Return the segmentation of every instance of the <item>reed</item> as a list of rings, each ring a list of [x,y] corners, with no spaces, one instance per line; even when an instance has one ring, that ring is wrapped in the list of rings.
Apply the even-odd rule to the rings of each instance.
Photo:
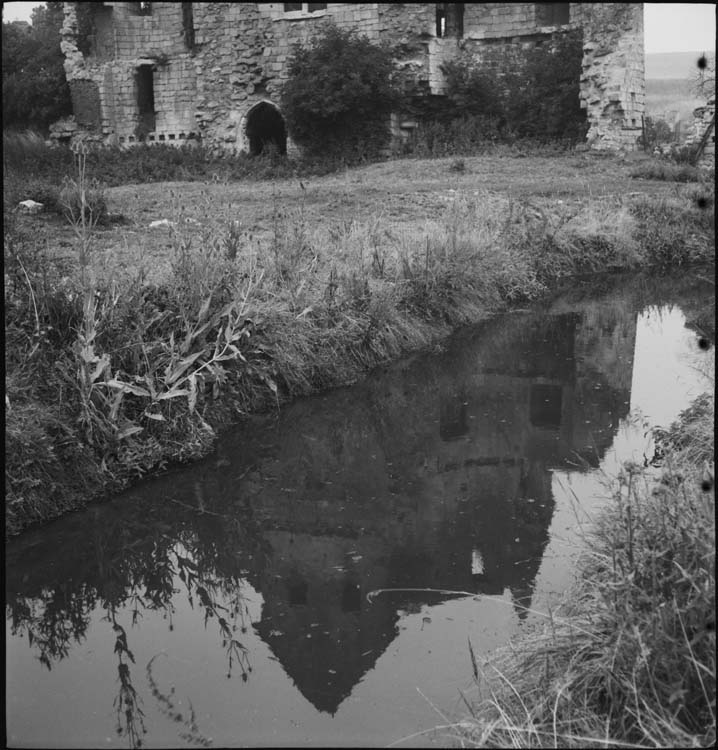
[[[471,715],[460,724],[466,745],[488,747],[714,747],[716,736],[715,694],[715,503],[713,477],[714,396],[712,391],[699,398],[661,438],[664,452],[662,471],[658,474],[628,463],[613,483],[613,499],[585,537],[577,583],[548,623],[495,654],[475,674],[483,699],[470,705]]]

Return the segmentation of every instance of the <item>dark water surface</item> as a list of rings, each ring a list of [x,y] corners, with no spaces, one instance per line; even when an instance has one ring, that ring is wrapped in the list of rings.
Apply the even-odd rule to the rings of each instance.
[[[365,383],[299,402],[229,433],[209,459],[147,482],[114,500],[28,533],[6,546],[7,738],[12,746],[80,747],[310,745],[321,746],[450,743],[447,730],[411,737],[466,714],[459,691],[473,695],[468,638],[479,658],[505,642],[548,606],[570,584],[579,527],[605,500],[603,477],[627,458],[653,454],[639,414],[651,424],[667,424],[707,386],[702,372],[714,353],[700,348],[701,314],[713,304],[714,288],[700,272],[667,281],[617,277],[577,289],[537,309],[500,316],[453,337],[441,351],[419,355],[374,373]]]

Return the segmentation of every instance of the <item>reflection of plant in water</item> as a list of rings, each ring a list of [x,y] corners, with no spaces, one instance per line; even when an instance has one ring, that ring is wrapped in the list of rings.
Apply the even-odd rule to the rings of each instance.
[[[134,664],[134,656],[128,648],[126,630],[116,622],[114,610],[110,610],[106,619],[111,619],[116,637],[114,651],[118,656],[118,674],[120,686],[118,695],[115,699],[113,704],[117,711],[117,722],[116,731],[119,737],[125,733],[129,740],[130,748],[141,748],[143,744],[142,735],[148,733],[144,723],[144,714],[139,705],[141,700],[132,684],[129,664],[125,661],[125,657]]]
[[[245,682],[252,670],[247,649],[236,637],[246,632],[249,612],[242,590],[248,560],[260,565],[265,551],[247,520],[204,515],[189,522],[173,508],[171,522],[166,518],[167,508],[157,505],[144,516],[123,516],[121,522],[82,529],[83,538],[90,541],[78,559],[71,579],[59,581],[46,578],[43,560],[38,561],[40,576],[32,568],[14,568],[22,573],[8,586],[7,609],[12,635],[26,636],[32,649],[38,649],[40,661],[48,668],[69,655],[73,643],[83,641],[97,607],[104,609],[104,619],[113,629],[114,650],[119,660],[117,677],[119,686],[113,702],[117,735],[127,738],[131,749],[143,747],[147,731],[141,698],[133,685],[131,672],[134,656],[128,645],[128,631],[116,621],[122,614],[134,625],[141,625],[146,612],[155,612],[169,621],[169,630],[173,630],[174,598],[178,593],[178,578],[186,587],[190,606],[197,602],[204,611],[205,626],[211,619],[217,619],[219,640],[228,660],[228,676],[239,669]],[[206,741],[196,729],[192,710],[183,712],[186,725],[182,737],[188,743],[204,746]]]
[[[231,633],[227,628],[223,628],[223,647],[226,648],[229,660],[229,669],[227,677],[230,679],[233,662],[233,658],[237,660],[241,666],[242,670],[242,679],[246,682],[252,670],[247,649],[230,636],[232,632],[236,633],[237,629],[237,618],[241,621],[240,629],[241,633],[247,633],[247,626],[245,620],[245,615],[249,618],[249,608],[242,598],[238,586],[233,590],[229,605],[229,610],[233,618],[233,623]],[[223,621],[220,619],[220,627],[223,627]]]
[[[132,617],[132,625],[133,627],[137,625],[137,621],[142,617],[142,612],[140,608],[144,609],[146,605],[142,597],[137,592],[133,592],[128,599],[127,605]]]
[[[252,672],[252,668],[249,660],[248,650],[238,641],[232,637],[232,631],[223,618],[219,618],[219,623],[223,636],[222,645],[226,650],[229,661],[229,669],[227,675],[227,679],[231,678],[232,667],[235,660],[238,662],[241,668],[241,675],[244,682],[248,681],[248,673]]]
[[[83,640],[90,618],[90,614],[96,603],[96,591],[83,587],[79,594],[69,594],[63,591],[54,596],[54,592],[43,591],[40,599],[27,597],[17,597],[10,608],[11,618],[11,633],[16,636],[26,631],[30,646],[34,646],[38,649],[40,662],[50,671],[53,661],[58,661],[67,656],[71,642],[79,643]],[[39,613],[39,608],[38,603],[45,606]]]
[[[252,669],[246,647],[233,637],[238,628],[237,617],[241,619],[241,632],[246,632],[244,616],[249,614],[248,607],[242,600],[239,580],[233,576],[222,583],[208,576],[203,576],[195,563],[190,559],[176,553],[178,575],[187,587],[189,603],[194,608],[192,589],[194,585],[194,592],[205,612],[204,622],[205,626],[212,617],[216,617],[222,639],[222,647],[226,649],[229,665],[227,676],[230,679],[233,665],[236,661],[240,666],[242,679],[246,682]],[[229,606],[225,607],[217,602],[217,590],[230,596]],[[222,612],[227,614],[232,620],[231,626]]]
[[[196,721],[196,716],[191,701],[187,700],[189,707],[189,717],[184,717],[173,702],[171,697],[175,691],[174,687],[170,688],[169,694],[162,693],[152,672],[152,666],[157,654],[148,663],[146,668],[148,681],[152,691],[152,695],[157,699],[161,712],[173,721],[182,723],[187,727],[187,731],[180,731],[179,736],[190,744],[195,744],[204,747],[210,747],[212,743],[211,738],[206,738],[200,731]]]

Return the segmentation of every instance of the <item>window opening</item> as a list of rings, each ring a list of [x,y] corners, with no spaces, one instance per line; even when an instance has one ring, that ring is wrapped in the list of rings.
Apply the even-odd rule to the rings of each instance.
[[[443,3],[436,5],[436,36],[440,38],[448,37],[463,38],[463,27],[464,3]]]
[[[446,12],[444,4],[436,5],[436,38],[444,38],[446,31]]]
[[[151,65],[142,65],[137,68],[136,77],[137,105],[138,105],[139,123],[137,135],[139,139],[143,140],[149,133],[154,131],[156,127],[153,76],[153,70]]]
[[[132,15],[142,15],[147,16],[152,15],[152,2],[135,2],[129,4],[129,9]]]
[[[320,11],[324,11],[328,8],[326,3],[284,3],[283,8],[285,13],[295,13],[312,14]]]
[[[542,3],[536,5],[536,14],[538,25],[545,26],[553,26],[567,24],[570,22],[570,3]]]
[[[182,15],[183,35],[186,47],[190,50],[194,49],[195,43],[195,37],[193,19],[193,10],[191,2],[182,2]]]

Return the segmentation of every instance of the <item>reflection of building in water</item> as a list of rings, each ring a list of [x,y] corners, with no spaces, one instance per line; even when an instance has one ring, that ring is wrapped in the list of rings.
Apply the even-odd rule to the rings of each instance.
[[[272,562],[255,585],[261,586],[264,603],[261,621],[255,626],[261,637],[268,643],[288,674],[308,700],[319,709],[333,714],[364,674],[372,668],[377,658],[395,637],[397,616],[395,604],[382,601],[368,604],[366,592],[384,585],[386,579],[386,546],[381,539],[369,537],[360,540],[339,536],[273,531],[267,535],[274,553]]]
[[[62,612],[75,612],[67,619],[84,627],[94,598],[120,606],[133,587],[142,584],[145,600],[160,608],[172,600],[172,576],[158,562],[159,550],[186,546],[200,575],[204,561],[220,586],[231,587],[244,574],[265,600],[257,629],[305,697],[320,710],[333,714],[396,636],[400,611],[415,612],[450,596],[433,590],[502,595],[509,591],[520,616],[529,607],[553,512],[551,469],[582,460],[595,466],[612,441],[619,421],[628,412],[636,315],[612,305],[586,304],[537,319],[519,314],[502,317],[456,339],[442,357],[419,356],[357,386],[287,407],[277,423],[222,441],[219,469],[197,467],[157,480],[133,495],[142,512],[115,504],[61,523],[62,558],[31,548],[12,565],[7,590],[31,597],[55,591],[43,628],[67,631]],[[369,600],[367,594],[378,589],[399,589]],[[64,641],[59,637],[56,654],[63,653]]]
[[[485,327],[474,340],[458,340],[442,361],[429,358],[404,371],[400,369],[356,389],[330,395],[320,402],[301,403],[288,410],[277,433],[263,436],[264,447],[241,490],[262,523],[274,529],[265,535],[274,553],[254,583],[266,599],[258,630],[305,696],[318,708],[332,713],[395,637],[399,608],[416,612],[422,603],[436,603],[447,595],[405,591],[409,589],[437,589],[500,595],[510,590],[520,617],[530,605],[553,511],[550,468],[572,465],[597,465],[628,410],[636,318],[613,308],[593,306],[586,315],[570,312],[536,321],[517,315]],[[404,589],[368,602],[365,594],[376,589]]]

